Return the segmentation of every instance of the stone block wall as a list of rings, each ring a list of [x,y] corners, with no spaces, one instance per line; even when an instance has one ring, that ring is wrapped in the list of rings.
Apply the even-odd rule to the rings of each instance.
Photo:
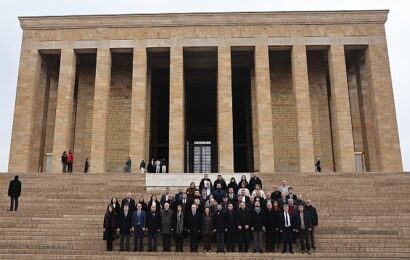
[[[109,101],[108,116],[107,143],[106,159],[107,161],[107,172],[122,172],[125,162],[129,155],[129,144],[131,117],[131,101],[132,69],[132,54],[114,54],[113,58],[111,80],[111,85]],[[136,167],[136,161],[134,161],[133,167]]]
[[[74,154],[74,171],[79,172],[83,172],[84,163],[86,158],[90,159],[91,151],[92,122],[94,97],[95,81],[95,64],[85,64],[79,66],[78,73],[78,86],[77,105],[75,129]]]
[[[321,51],[308,51],[308,70],[311,102],[312,118],[312,130],[314,149],[314,159],[321,158],[322,171],[334,171],[332,144],[331,125],[330,121],[329,110],[328,93],[326,79],[327,69],[328,63],[324,60],[325,52]]]
[[[275,172],[291,172],[298,171],[299,167],[299,159],[297,135],[297,122],[295,97],[292,88],[292,81],[291,62],[290,51],[270,51],[270,64],[272,103],[272,113],[274,144]]]

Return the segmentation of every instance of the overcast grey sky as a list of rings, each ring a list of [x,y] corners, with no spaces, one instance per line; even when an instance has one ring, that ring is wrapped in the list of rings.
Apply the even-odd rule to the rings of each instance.
[[[206,0],[199,1],[189,0],[110,0],[42,0],[30,1],[16,0],[10,1],[0,0],[0,33],[1,37],[0,46],[0,166],[0,172],[7,171],[15,97],[20,48],[22,31],[19,26],[18,16],[57,15],[92,14],[150,13],[173,12],[205,12],[228,11],[272,11],[327,10],[381,9],[390,9],[390,14],[386,27],[390,58],[394,92],[404,169],[410,171],[410,121],[407,117],[410,111],[410,72],[409,68],[410,56],[410,19],[409,15],[410,1],[402,0],[275,0]]]

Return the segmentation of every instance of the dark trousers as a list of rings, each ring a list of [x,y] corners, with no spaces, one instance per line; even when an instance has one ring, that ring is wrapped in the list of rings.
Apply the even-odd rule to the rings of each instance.
[[[286,252],[287,250],[287,246],[289,246],[289,251],[292,252],[293,252],[293,230],[289,227],[287,228],[285,228],[282,233],[283,247],[283,252]]]
[[[176,252],[183,252],[183,242],[184,238],[183,234],[176,234],[175,236],[175,240]]]
[[[315,238],[314,236],[315,226],[312,226],[311,231],[309,231],[309,233],[311,245],[313,248],[315,245]]]
[[[73,162],[67,162],[68,169],[68,173],[72,173],[73,169],[72,165],[73,167]]]
[[[13,207],[16,212],[18,208],[18,197],[16,197],[10,196],[10,211],[14,210],[13,209]]]
[[[65,173],[67,172],[67,163],[62,163],[62,172]]]
[[[255,251],[262,251],[262,242],[263,232],[261,231],[253,231],[254,250]]]
[[[124,249],[124,239],[125,241],[125,250],[127,251],[131,250],[129,249],[130,239],[130,235],[128,234],[120,234],[120,250],[123,251]]]
[[[170,252],[171,250],[171,234],[162,234],[163,251],[165,251]]]
[[[134,238],[134,251],[143,251],[143,234],[142,227],[137,227],[136,229],[135,227]]]
[[[244,229],[238,231],[238,238],[239,252],[248,252],[249,248],[249,231]]]
[[[205,234],[202,236],[203,246],[203,250],[207,251],[211,251],[212,250],[211,245],[211,236],[209,234]]]
[[[148,233],[148,251],[157,251],[157,233],[155,232],[152,232]]]
[[[309,231],[306,229],[300,229],[299,232],[299,238],[301,245],[301,251],[305,251],[305,246],[307,251],[310,251]]]
[[[235,252],[236,233],[230,232],[228,232],[227,235],[227,250],[230,252]]]
[[[194,234],[190,233],[190,248],[191,252],[198,252],[198,240],[199,234]]]
[[[295,231],[293,231],[293,242],[295,245],[299,236],[299,233]]]
[[[107,246],[107,251],[112,251],[113,249],[113,240],[106,240]]]
[[[217,252],[224,252],[224,237],[225,233],[223,232],[218,232],[217,231],[216,236]]]
[[[269,252],[275,251],[275,244],[277,244],[278,243],[277,238],[277,231],[275,230],[267,230],[266,233],[266,251]]]

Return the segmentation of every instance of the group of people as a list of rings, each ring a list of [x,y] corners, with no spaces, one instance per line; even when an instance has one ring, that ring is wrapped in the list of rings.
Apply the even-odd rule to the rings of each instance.
[[[145,172],[152,173],[166,173],[167,171],[167,162],[165,158],[161,158],[163,159],[156,159],[155,161],[153,158],[147,166],[146,162],[143,160],[141,160],[139,167],[140,172],[143,173],[147,173]],[[124,172],[127,173],[131,173],[132,166],[132,162],[130,157],[128,157],[124,167]]]
[[[147,203],[142,195],[135,201],[129,192],[120,203],[116,197],[112,198],[107,208],[104,219],[104,238],[107,243],[107,250],[113,251],[113,242],[119,235],[120,243],[120,251],[130,251],[130,235],[134,237],[134,251],[143,251],[143,240],[148,239],[148,252],[154,252],[158,250],[157,242],[158,236],[162,235],[162,251],[171,251],[171,242],[173,237],[175,244],[175,252],[182,252],[185,238],[189,238],[190,252],[198,252],[200,240],[206,253],[212,250],[212,243],[216,242],[216,252],[225,252],[225,248],[228,252],[250,252],[250,241],[253,240],[253,252],[271,252],[280,251],[293,253],[293,244],[299,240],[302,252],[311,253],[311,248],[315,249],[314,231],[318,223],[318,215],[310,200],[302,201],[301,194],[296,195],[291,187],[287,185],[285,179],[280,186],[275,186],[272,192],[262,189],[262,180],[254,173],[249,181],[243,175],[238,183],[233,177],[227,184],[220,174],[213,183],[206,173],[197,188],[193,181],[187,189],[179,189],[175,196],[168,187],[158,201],[154,193]],[[263,250],[263,237],[265,237],[265,245]]]
[[[151,159],[150,163],[147,166],[144,160],[141,160],[140,164],[139,169],[141,173],[167,173],[167,162],[165,158],[157,159],[158,160]],[[74,155],[70,149],[68,153],[64,151],[61,156],[62,170],[63,173],[73,173],[73,169]],[[123,168],[124,173],[131,173],[132,169],[132,160],[128,156]],[[86,158],[84,164],[84,173],[88,173],[90,165],[88,158]]]
[[[71,150],[69,150],[68,155],[66,151],[63,152],[61,156],[62,172],[63,173],[71,173],[73,172],[73,168],[74,156]],[[86,158],[84,164],[84,173],[88,173],[90,165],[89,162],[88,158]]]
[[[62,172],[65,173],[72,173],[73,171],[73,164],[74,158],[73,154],[71,150],[69,150],[68,155],[66,151],[64,151],[61,157],[62,168]]]

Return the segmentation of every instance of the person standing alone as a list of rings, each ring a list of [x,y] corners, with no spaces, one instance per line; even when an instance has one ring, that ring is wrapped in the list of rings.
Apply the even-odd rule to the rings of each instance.
[[[19,176],[15,175],[14,180],[10,181],[8,192],[8,196],[10,197],[10,207],[8,211],[13,211],[13,207],[14,207],[14,211],[17,211],[18,207],[18,199],[21,194],[21,182],[17,179],[19,179]]]
[[[71,150],[69,150],[67,158],[68,173],[72,173],[73,171],[73,162],[74,158],[73,154]]]

